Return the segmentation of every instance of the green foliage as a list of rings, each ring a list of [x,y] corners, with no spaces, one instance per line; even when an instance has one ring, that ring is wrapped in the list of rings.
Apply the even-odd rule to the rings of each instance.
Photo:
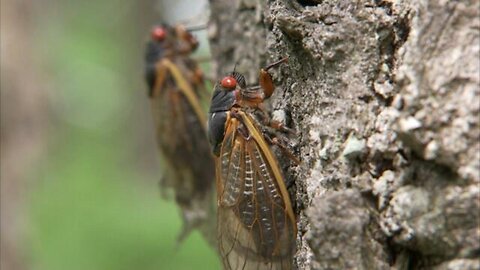
[[[67,1],[58,3],[55,10],[45,10],[37,28],[38,44],[33,48],[44,61],[47,72],[54,74],[50,94],[55,127],[51,129],[49,149],[43,161],[33,172],[30,183],[28,229],[28,249],[30,269],[40,270],[177,269],[220,269],[220,264],[214,253],[196,231],[176,248],[176,239],[181,229],[181,222],[176,205],[161,199],[158,185],[159,173],[142,163],[148,158],[142,157],[144,148],[154,152],[153,132],[147,128],[151,123],[147,103],[146,90],[142,80],[143,41],[132,23],[131,7],[134,2],[120,0],[95,2]]]
[[[53,152],[51,162],[43,171],[31,198],[32,206],[32,269],[68,270],[99,269],[218,269],[218,261],[210,249],[196,232],[175,250],[176,238],[181,226],[176,207],[170,203],[160,200],[157,186],[151,187],[147,181],[141,181],[143,176],[140,172],[130,171],[128,166],[122,166],[122,162],[115,150],[116,143],[108,142],[107,137],[99,138],[92,137],[77,130],[73,130],[69,141],[58,146],[58,150]]]

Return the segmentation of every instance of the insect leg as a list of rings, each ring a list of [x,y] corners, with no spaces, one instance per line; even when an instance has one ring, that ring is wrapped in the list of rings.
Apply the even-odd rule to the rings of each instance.
[[[257,104],[259,105],[255,108],[258,113],[254,114],[259,118],[260,122],[264,125],[288,134],[291,135],[295,135],[296,133],[294,130],[287,127],[280,121],[275,120],[270,117],[263,107],[262,104]]]
[[[269,144],[278,146],[281,151],[290,159],[297,165],[299,165],[301,162],[288,148],[283,141],[281,141],[278,137],[274,136],[271,136],[271,134],[266,134],[269,133],[267,130],[263,130],[263,135],[265,139]]]
[[[232,117],[235,117],[241,124],[237,129],[238,133],[247,141],[251,139],[251,135],[245,125],[242,118],[234,111],[231,112]]]
[[[209,101],[211,97],[211,92],[207,89],[206,85],[206,81],[208,82],[213,86],[215,83],[215,79],[214,81],[212,77],[207,77],[198,66],[194,69],[194,71],[192,77],[193,84],[197,86],[198,90],[197,93],[202,101]]]
[[[259,82],[261,87],[264,91],[264,93],[265,99],[270,97],[273,93],[275,88],[273,82],[272,77],[268,70],[283,63],[287,61],[288,57],[286,57],[282,59],[266,66],[266,67],[261,69],[259,73]]]
[[[287,127],[281,122],[276,120],[270,119],[269,119],[267,123],[265,125],[277,130],[279,130],[279,131],[293,135],[297,134],[296,133],[294,130]]]
[[[266,71],[267,71],[272,68],[281,64],[288,61],[288,57],[285,57],[275,62],[268,65],[263,69]]]
[[[203,84],[204,82],[204,76],[202,70],[200,68],[196,67],[193,72],[192,76],[192,80],[194,83],[195,84]]]

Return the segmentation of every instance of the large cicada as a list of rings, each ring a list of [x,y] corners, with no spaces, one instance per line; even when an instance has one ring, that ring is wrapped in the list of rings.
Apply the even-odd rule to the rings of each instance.
[[[257,108],[262,101],[271,96],[275,89],[268,69],[287,60],[283,59],[260,71],[260,86],[246,87],[244,76],[236,72],[230,73],[215,85],[209,116],[209,137],[216,159],[217,211],[217,236],[219,249],[225,269],[291,269],[295,250],[296,230],[296,221],[282,172],[270,145],[275,143],[283,148],[276,139],[267,134],[265,130],[268,126],[282,130],[283,126],[267,117],[257,117],[265,114]]]
[[[214,233],[212,221],[214,214],[213,191],[214,173],[214,161],[209,149],[206,128],[207,105],[209,94],[206,89],[201,71],[197,62],[190,57],[191,53],[198,47],[198,40],[182,25],[171,26],[164,24],[153,28],[146,50],[146,77],[156,131],[156,136],[162,159],[164,174],[161,182],[162,188],[173,188],[176,201],[182,210],[185,228],[180,237],[184,236],[194,227],[199,228],[208,240],[214,239]]]

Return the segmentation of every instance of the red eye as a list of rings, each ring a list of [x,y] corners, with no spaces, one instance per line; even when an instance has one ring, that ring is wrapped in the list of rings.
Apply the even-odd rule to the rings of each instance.
[[[226,76],[228,77],[224,77],[221,82],[222,87],[229,89],[233,89],[235,88],[237,83],[235,78],[234,78],[230,76]]]
[[[166,32],[164,28],[160,27],[156,27],[152,30],[151,35],[152,39],[157,41],[161,41],[165,38],[166,34]]]

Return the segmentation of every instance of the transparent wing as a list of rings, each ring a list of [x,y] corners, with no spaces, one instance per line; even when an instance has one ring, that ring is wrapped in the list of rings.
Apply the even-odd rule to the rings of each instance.
[[[203,118],[199,117],[198,106],[198,90],[195,84],[189,84],[188,77],[175,66],[168,66],[167,61],[158,63],[158,77],[161,83],[157,81],[154,93],[151,98],[151,105],[156,131],[156,138],[160,152],[163,165],[163,177],[161,183],[163,194],[167,190],[173,189],[176,202],[180,206],[184,221],[184,228],[180,235],[180,239],[186,236],[192,228],[197,228],[209,239],[214,239],[215,231],[214,227],[215,219],[213,196],[215,173],[214,161],[210,151],[209,143],[206,134],[204,116],[206,112],[202,114]],[[188,83],[187,89],[181,89]],[[191,93],[190,99],[185,93]],[[193,98],[196,103],[191,103]]]
[[[295,245],[296,229],[289,199],[285,198],[280,190],[280,185],[284,185],[282,180],[274,170],[279,170],[277,164],[268,160],[265,155],[264,149],[270,150],[259,145],[266,142],[250,131],[251,138],[247,139],[237,129],[245,127],[237,119],[233,119],[227,125],[226,134],[219,159],[219,177],[217,177],[218,197],[218,238],[220,252],[226,269],[291,269],[292,259]]]

